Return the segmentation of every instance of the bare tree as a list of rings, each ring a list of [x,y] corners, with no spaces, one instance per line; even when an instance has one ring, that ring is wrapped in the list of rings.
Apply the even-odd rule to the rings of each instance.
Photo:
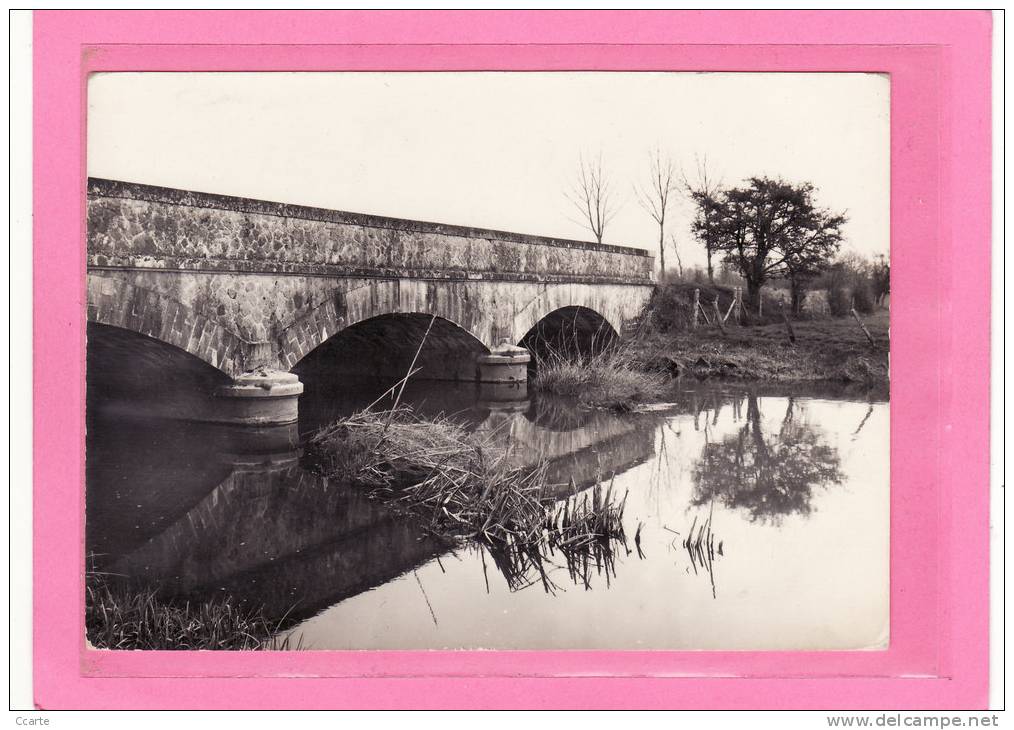
[[[588,228],[594,235],[598,243],[602,243],[604,233],[607,226],[615,215],[617,207],[614,203],[611,188],[605,176],[601,153],[593,160],[588,162],[582,154],[579,160],[578,176],[572,192],[567,197],[580,214],[580,223]]]
[[[635,193],[642,208],[649,214],[659,227],[660,275],[664,275],[666,269],[665,258],[665,222],[672,195],[678,188],[676,176],[676,168],[671,158],[656,147],[650,158],[650,167],[648,184],[640,188],[635,185]]]
[[[697,213],[691,227],[696,238],[704,245],[707,257],[707,273],[709,282],[714,284],[713,256],[716,252],[719,239],[719,222],[717,218],[717,211],[711,203],[716,199],[721,187],[721,181],[716,179],[709,171],[706,157],[696,157],[696,178],[692,181],[682,173],[682,186],[687,196],[696,206]]]
[[[678,243],[675,234],[670,234],[670,246],[676,258],[677,266],[680,279],[684,279],[684,269],[679,251]]]

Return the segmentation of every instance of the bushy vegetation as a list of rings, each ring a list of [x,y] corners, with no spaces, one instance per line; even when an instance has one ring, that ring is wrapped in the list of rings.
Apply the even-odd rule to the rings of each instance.
[[[877,286],[877,277],[876,264],[854,254],[842,257],[827,269],[813,286],[827,289],[830,313],[834,316],[847,316],[853,307],[860,313],[869,314],[875,310],[876,306],[875,286]]]
[[[734,297],[734,290],[731,288],[670,279],[656,286],[648,305],[648,309],[651,313],[651,327],[656,331],[666,333],[686,330],[691,327],[693,311],[694,291],[700,289],[700,301],[703,306],[710,308],[710,304],[717,296],[720,308],[724,314]]]
[[[717,299],[720,312],[725,317],[736,295],[733,287],[722,285],[711,285],[668,277],[656,287],[646,309],[649,313],[648,331],[662,334],[689,331],[692,326],[694,291],[699,289],[701,305],[709,318],[713,319],[713,302]],[[776,294],[765,291],[762,294],[763,302],[760,315],[744,308],[742,312],[743,324],[758,325],[780,322],[782,303]],[[710,324],[703,315],[699,315],[698,323],[701,327]],[[735,321],[733,313],[727,321],[730,325]]]

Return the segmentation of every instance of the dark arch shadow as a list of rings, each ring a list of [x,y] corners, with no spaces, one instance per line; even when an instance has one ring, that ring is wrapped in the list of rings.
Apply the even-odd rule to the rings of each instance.
[[[475,381],[475,357],[489,351],[474,335],[449,320],[420,313],[380,314],[342,329],[301,359],[291,370],[301,376],[312,376],[316,371],[325,370],[329,374],[361,374],[400,378],[406,374],[419,347],[423,342],[415,367],[420,368],[416,379],[466,381]]]
[[[519,345],[529,350],[533,356],[532,364],[536,368],[538,361],[553,356],[561,356],[569,358],[580,358],[593,356],[613,345],[618,339],[618,334],[609,322],[598,312],[582,306],[568,306],[550,312],[520,339]]]
[[[205,409],[215,387],[231,382],[229,376],[200,358],[164,341],[126,329],[88,321],[86,345],[86,407],[89,414],[102,413],[119,417],[145,417],[190,418]]]
[[[380,314],[339,331],[298,362],[293,369],[305,386],[300,402],[300,429],[310,428],[333,418],[335,413],[367,407],[380,393],[407,375],[418,350],[415,366],[418,370],[407,386],[406,393],[423,388],[433,391],[432,407],[444,413],[452,413],[473,408],[475,403],[476,373],[476,357],[489,351],[485,345],[466,330],[449,320],[422,313]]]

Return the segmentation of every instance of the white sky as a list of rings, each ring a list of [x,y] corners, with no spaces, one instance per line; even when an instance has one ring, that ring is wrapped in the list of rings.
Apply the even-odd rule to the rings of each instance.
[[[691,175],[697,156],[706,156],[712,172],[729,186],[751,175],[781,176],[792,182],[813,181],[820,204],[849,213],[846,247],[865,254],[887,253],[889,245],[889,78],[874,74],[636,73],[386,73],[125,73],[93,75],[89,83],[88,175],[351,211],[589,240],[564,192],[572,188],[579,155],[601,155],[622,206],[605,235],[604,242],[657,249],[657,226],[637,203],[632,186],[647,175],[649,151],[657,146],[671,154]],[[680,200],[672,224],[685,266],[704,262],[703,249],[689,237],[690,204]]]

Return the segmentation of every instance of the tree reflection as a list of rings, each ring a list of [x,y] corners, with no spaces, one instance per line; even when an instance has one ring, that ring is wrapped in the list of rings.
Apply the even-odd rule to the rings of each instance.
[[[729,508],[740,509],[748,513],[752,521],[779,522],[783,516],[793,514],[808,515],[811,511],[811,502],[814,489],[843,482],[837,449],[827,444],[821,432],[796,416],[794,399],[789,398],[783,422],[777,433],[764,435],[759,404],[756,394],[747,394],[747,419],[738,431],[718,442],[706,443],[693,474],[695,487],[692,503],[699,507],[715,500]]]

